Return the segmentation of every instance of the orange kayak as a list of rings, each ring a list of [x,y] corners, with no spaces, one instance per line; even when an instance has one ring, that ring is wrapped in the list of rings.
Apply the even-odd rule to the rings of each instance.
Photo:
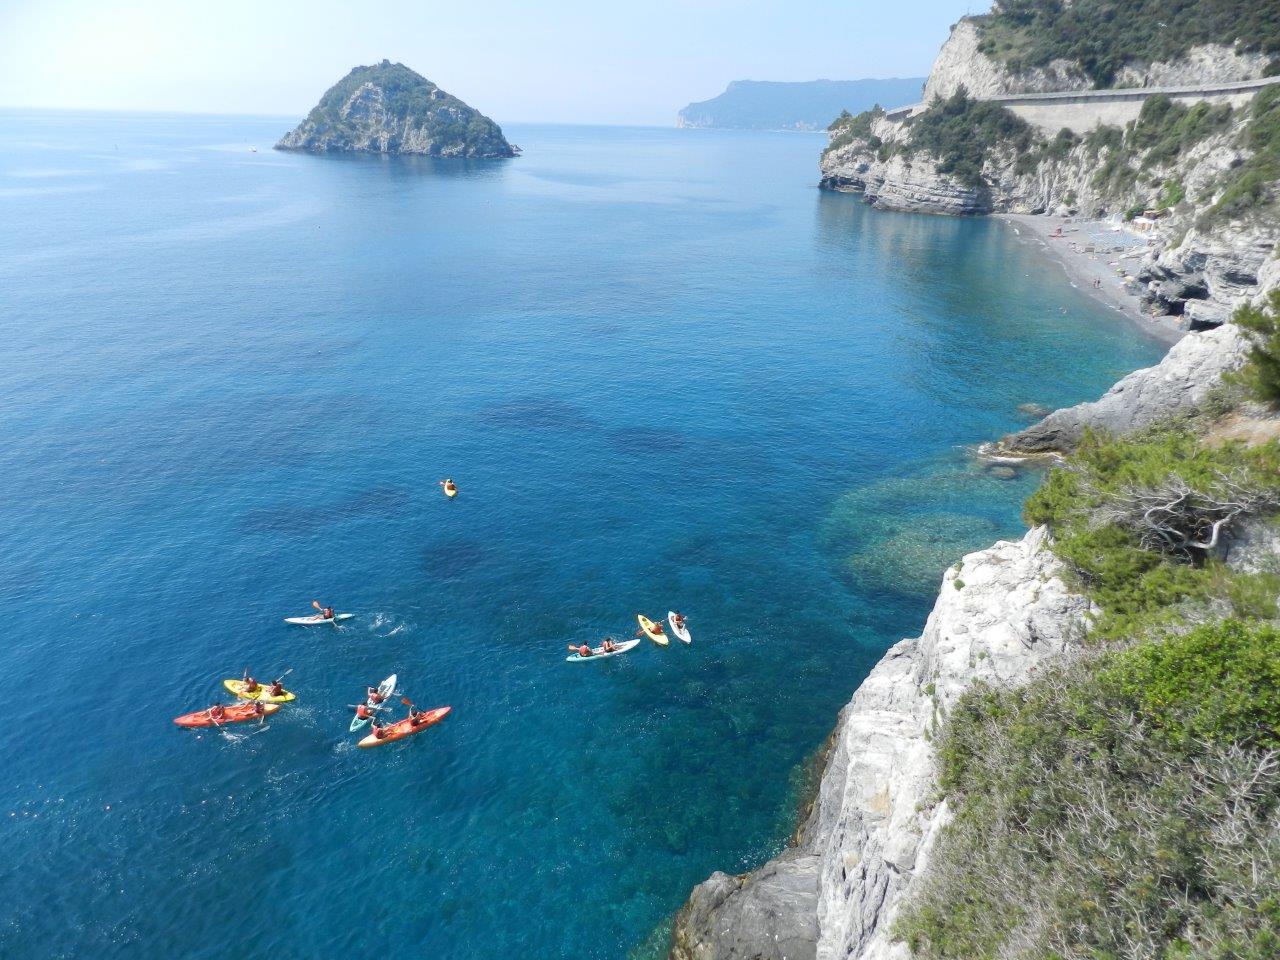
[[[360,748],[374,747],[406,738],[422,731],[444,719],[451,711],[452,706],[444,706],[427,711],[421,715],[419,722],[414,726],[407,718],[383,728],[383,736],[380,738],[371,733],[357,743]]]
[[[176,717],[174,723],[180,726],[189,728],[212,727],[232,723],[244,722],[256,719],[255,706],[253,702],[247,702],[226,706],[224,716],[215,722],[210,715],[209,708]],[[280,709],[279,704],[263,703],[264,715],[269,715]]]

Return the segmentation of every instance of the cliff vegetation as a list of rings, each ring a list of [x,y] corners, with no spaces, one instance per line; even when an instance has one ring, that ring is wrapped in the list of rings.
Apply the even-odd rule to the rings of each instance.
[[[1264,958],[1280,955],[1280,632],[1276,626],[1280,576],[1253,563],[1224,562],[1224,546],[1250,527],[1274,528],[1280,504],[1280,445],[1210,442],[1205,428],[1229,406],[1250,400],[1227,389],[1198,416],[1122,440],[1090,434],[1027,502],[1026,520],[1051,527],[1054,550],[1098,610],[1085,649],[1021,686],[976,685],[958,700],[938,736],[939,790],[954,810],[922,883],[899,916],[895,930],[922,960],[1015,956],[1032,960],[1139,956],[1164,960]],[[1280,293],[1274,293],[1267,308],[1242,307],[1236,319],[1255,336],[1250,361],[1235,381],[1259,401],[1280,401]]]
[[[1076,61],[1097,87],[1108,87],[1125,64],[1136,61],[1168,61],[1180,58],[1196,45],[1221,44],[1247,51],[1280,54],[1280,5],[1252,0],[1134,0],[1125,3],[1114,0],[1003,0],[991,15],[975,18],[982,36],[980,51],[1006,64],[1013,73],[1044,66],[1056,60]]]

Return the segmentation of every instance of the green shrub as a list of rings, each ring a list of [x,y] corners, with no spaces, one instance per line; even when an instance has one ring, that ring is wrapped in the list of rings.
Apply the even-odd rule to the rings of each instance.
[[[1029,960],[1142,956],[1172,960],[1273,957],[1280,940],[1280,831],[1280,765],[1268,750],[1280,743],[1280,632],[1230,622],[1049,670],[1021,688],[977,687],[958,700],[937,736],[940,781],[955,817],[943,831],[923,880],[893,929],[922,960],[1015,956]]]
[[[971,99],[962,86],[951,97],[935,99],[925,111],[910,121],[910,140],[897,148],[904,154],[926,152],[938,158],[937,173],[953,175],[967,186],[976,188],[987,185],[981,170],[992,148],[1004,148],[1023,154],[1032,150],[1035,143],[1035,129],[1001,105]]]
[[[1217,202],[1200,217],[1199,223],[1203,228],[1224,220],[1241,217],[1269,203],[1275,197],[1276,181],[1280,179],[1280,86],[1271,86],[1256,94],[1248,107],[1248,122],[1241,137],[1241,146],[1250,152],[1248,158],[1228,174],[1223,183],[1223,191]]]
[[[1098,640],[1142,636],[1182,616],[1180,605],[1220,597],[1241,615],[1256,615],[1261,608],[1257,590],[1266,575],[1228,571],[1204,551],[1161,551],[1144,544],[1139,531],[1114,522],[1100,522],[1100,515],[1151,490],[1159,490],[1173,482],[1183,484],[1188,490],[1210,492],[1220,489],[1226,476],[1265,497],[1280,496],[1280,448],[1274,442],[1261,447],[1248,448],[1235,444],[1214,448],[1205,445],[1190,431],[1175,425],[1123,440],[1088,433],[1063,468],[1053,470],[1027,502],[1023,516],[1030,525],[1048,524],[1054,534],[1054,551],[1064,560],[1076,581],[1102,609],[1092,631]]]
[[[1002,0],[992,15],[976,18],[981,36],[980,50],[1007,63],[1014,71],[1044,66],[1056,59],[1076,60],[1097,86],[1110,86],[1118,70],[1131,61],[1166,61],[1180,58],[1193,46],[1212,42],[1271,53],[1280,52],[1280,5],[1254,0],[1130,0],[1124,3],[1111,0]]]
[[[1177,104],[1164,95],[1158,94],[1145,100],[1128,139],[1132,151],[1143,154],[1143,167],[1172,163],[1182,153],[1209,136],[1227,129],[1231,125],[1233,112],[1229,105],[1212,105],[1203,101],[1187,106]]]
[[[831,135],[830,140],[822,155],[844,147],[858,141],[867,141],[873,150],[880,146],[880,140],[871,134],[872,124],[886,114],[882,107],[878,103],[869,110],[853,115],[846,110],[829,125],[828,130]]]
[[[1280,632],[1271,627],[1248,627],[1237,620],[1200,627],[1183,636],[1142,644],[1115,657],[1110,665],[1099,674],[1101,684],[1108,685],[1146,721],[1177,745],[1190,746],[1196,740],[1246,742],[1265,747],[1280,747]]]
[[[1280,290],[1273,290],[1263,308],[1246,305],[1239,307],[1233,316],[1233,322],[1250,332],[1252,341],[1246,365],[1235,378],[1244,384],[1259,399],[1272,404],[1280,403]]]

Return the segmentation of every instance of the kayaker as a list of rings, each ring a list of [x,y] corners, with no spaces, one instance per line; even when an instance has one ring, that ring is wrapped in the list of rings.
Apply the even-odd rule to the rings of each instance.
[[[379,705],[385,700],[385,696],[375,687],[369,686],[367,689],[367,699],[369,703],[375,706]]]
[[[385,730],[383,726],[381,726],[375,721],[371,727],[371,733],[375,738],[380,740],[385,738]]]
[[[653,622],[649,630],[652,634],[660,636],[664,635],[663,627],[661,623]],[[641,636],[644,632],[644,628],[637,628],[636,636]]]
[[[602,643],[602,652],[607,653],[611,653],[617,650],[616,645],[611,637],[605,637]]]
[[[259,700],[255,700],[253,703],[253,715],[261,722],[265,721],[266,712],[264,704]]]
[[[415,727],[424,722],[426,715],[426,711],[416,711],[412,705],[408,709],[407,717],[411,727]]]
[[[249,673],[246,668],[242,678],[242,692],[247,693],[253,693],[258,691],[260,686],[256,680]]]
[[[225,716],[225,707],[221,704],[216,704],[208,710],[211,719],[215,721],[221,721]]]
[[[587,658],[593,655],[593,652],[587,644],[578,645],[568,644],[568,650],[583,658]]]
[[[271,686],[269,690],[269,696],[274,697],[272,698],[284,696],[284,690],[281,679],[277,679]]]
[[[322,611],[322,618],[326,620],[332,620],[335,616],[334,608],[326,606]]]
[[[362,703],[354,706],[356,717],[362,720],[371,720],[375,713],[364,703]]]
[[[673,619],[676,627],[682,630],[685,628],[686,622],[686,617],[676,610],[673,614]]]

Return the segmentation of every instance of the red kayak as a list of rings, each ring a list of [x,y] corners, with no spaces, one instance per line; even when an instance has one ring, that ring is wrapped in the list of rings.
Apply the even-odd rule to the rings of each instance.
[[[418,721],[415,725],[407,718],[382,728],[383,737],[379,737],[371,733],[357,743],[360,748],[374,747],[406,738],[420,732],[441,721],[451,710],[452,706],[444,706],[427,711],[419,715]]]
[[[177,717],[173,722],[181,727],[196,728],[220,726],[226,724],[250,721],[258,718],[253,701],[226,706],[223,716],[216,721],[211,717],[209,708]],[[262,703],[264,714],[269,715],[280,709],[280,704]]]

